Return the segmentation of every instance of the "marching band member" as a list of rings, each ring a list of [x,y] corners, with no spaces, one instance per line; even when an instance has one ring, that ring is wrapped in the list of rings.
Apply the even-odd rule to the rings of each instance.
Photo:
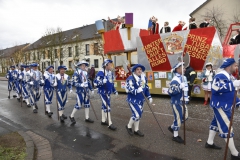
[[[133,74],[127,78],[126,83],[126,89],[125,87],[127,94],[127,102],[128,102],[132,113],[132,117],[131,117],[129,122],[126,128],[129,134],[132,136],[133,134],[143,137],[144,135],[139,129],[139,123],[142,116],[143,110],[143,106],[145,99],[143,95],[144,94],[148,99],[150,103],[152,103],[152,99],[150,94],[148,85],[147,84],[147,79],[144,73],[143,72],[145,71],[145,67],[140,64],[135,64],[137,65],[133,66],[132,71]],[[132,127],[133,123],[135,128],[133,133],[132,128]]]
[[[31,106],[29,102],[29,96],[30,98],[29,93],[29,87],[30,89],[28,82],[30,79],[30,69],[29,65],[26,65],[24,66],[25,70],[24,70],[22,75],[23,79],[22,83],[23,87],[22,85],[23,98],[26,103],[28,107],[32,107]]]
[[[67,120],[67,115],[66,117],[63,113],[65,108],[64,109],[67,99],[67,86],[69,89],[71,94],[72,92],[72,87],[71,83],[70,78],[65,72],[67,70],[66,66],[59,66],[58,69],[59,73],[55,75],[55,77],[54,84],[53,84],[56,88],[56,94],[58,109],[59,114],[61,122],[63,123],[66,118]]]
[[[54,89],[53,82],[55,78],[54,73],[53,75],[54,67],[52,66],[48,66],[45,71],[43,77],[45,83],[44,84],[44,88],[43,86],[45,98],[46,111],[45,112],[49,115],[47,116],[51,117],[53,113],[52,111],[51,113],[50,106],[52,103],[53,93]]]
[[[172,134],[173,132],[173,136],[172,140],[178,142],[178,143],[182,143],[185,141],[178,135],[178,131],[182,125],[180,124],[184,122],[184,116],[183,118],[184,110],[184,106],[185,108],[185,120],[187,120],[188,116],[188,112],[186,104],[185,106],[182,105],[183,99],[183,94],[182,92],[186,92],[186,94],[184,93],[184,102],[185,100],[187,104],[188,102],[188,95],[186,91],[188,90],[188,86],[186,80],[185,82],[186,78],[185,75],[183,78],[182,74],[185,74],[181,72],[185,72],[185,69],[182,68],[184,64],[184,62],[179,62],[173,67],[172,71],[175,75],[172,80],[171,80],[169,89],[168,90],[168,94],[170,95],[171,99],[171,104],[173,109],[174,119],[173,124],[167,128]]]
[[[9,92],[13,90],[14,91],[16,91],[14,83],[14,74],[15,66],[10,66],[10,69],[7,73],[5,77],[8,79],[8,90]],[[9,97],[7,98],[10,98],[10,94]],[[15,95],[12,96],[15,97]]]
[[[230,121],[232,113],[232,107],[239,107],[240,103],[240,101],[238,97],[236,97],[236,106],[233,106],[233,101],[235,89],[236,87],[240,87],[240,80],[235,80],[235,79],[232,75],[233,72],[239,67],[233,58],[229,58],[225,60],[220,68],[223,68],[224,70],[216,74],[216,75],[213,80],[212,87],[212,96],[210,104],[211,108],[213,109],[214,115],[213,119],[209,128],[209,136],[207,141],[205,145],[206,148],[217,149],[221,149],[221,147],[215,145],[213,141],[215,136],[217,132],[220,132],[219,135],[222,139],[223,137],[226,142],[229,129]],[[229,145],[228,146],[231,152],[231,159],[234,160],[238,160],[240,159],[240,155],[236,148],[234,144],[233,138],[234,134],[233,132],[233,128],[231,128],[229,141]]]
[[[13,73],[14,83],[14,84],[16,91],[16,95],[13,95],[13,97],[17,97],[17,100],[20,101],[20,92],[19,79],[18,80],[19,73],[18,64],[17,64],[15,69]]]
[[[105,59],[102,65],[103,69],[102,69],[98,72],[94,81],[94,85],[98,88],[98,94],[100,95],[102,102],[102,119],[101,124],[104,125],[108,125],[108,128],[112,130],[116,130],[117,128],[112,124],[110,112],[111,111],[110,104],[110,97],[111,93],[115,93],[113,94],[118,95],[118,93],[114,87],[114,81],[113,83],[114,77],[112,71],[111,72],[112,66],[112,60],[106,59]],[[104,74],[105,71],[105,76]],[[108,117],[108,119],[106,118]],[[107,122],[106,120],[107,119]]]
[[[73,110],[71,115],[69,117],[72,123],[75,124],[76,122],[74,118],[74,115],[78,109],[79,111],[83,103],[84,104],[85,112],[85,121],[91,123],[95,122],[93,120],[89,118],[89,113],[90,103],[89,98],[90,98],[88,93],[90,89],[93,95],[94,93],[94,91],[92,87],[88,78],[88,74],[86,70],[86,67],[90,64],[84,60],[78,63],[77,66],[75,73],[73,75],[72,80],[73,84],[76,88],[77,97],[76,99],[76,103]]]
[[[43,86],[44,85],[44,81],[42,75],[42,74],[38,69],[38,65],[37,63],[33,63],[31,64],[32,70],[30,73],[30,83],[29,81],[30,87],[29,89],[30,93],[30,105],[31,105],[33,109],[33,113],[37,113],[38,112],[37,109],[38,109],[37,102],[39,101],[41,94],[40,90],[40,86]]]

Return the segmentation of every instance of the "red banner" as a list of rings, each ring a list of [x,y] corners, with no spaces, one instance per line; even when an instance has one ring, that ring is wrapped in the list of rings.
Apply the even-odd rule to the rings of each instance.
[[[168,68],[171,68],[167,55],[162,42],[161,38],[159,34],[153,34],[155,35],[145,36],[141,37],[141,38],[143,45],[143,49],[144,49],[146,54],[148,58],[148,60],[152,69],[152,71],[165,71],[170,69]]]
[[[185,53],[187,52],[190,56],[190,66],[196,70],[202,70],[204,64],[211,46],[212,41],[214,37],[214,35],[216,31],[214,27],[206,27],[208,28],[195,29],[191,29],[188,35],[187,41],[185,45],[184,52]]]

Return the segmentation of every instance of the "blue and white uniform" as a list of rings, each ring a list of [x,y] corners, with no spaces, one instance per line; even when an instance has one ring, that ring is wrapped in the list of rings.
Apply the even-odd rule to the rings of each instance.
[[[66,74],[65,73],[62,75],[59,73],[55,75],[55,78],[54,85],[56,88],[56,92],[58,107],[59,115],[61,116],[63,115],[63,111],[67,100],[67,88],[68,86],[69,90],[72,90],[72,85],[70,79],[70,77]],[[64,66],[60,66],[59,65],[58,70],[62,68],[66,69],[66,67]]]
[[[9,70],[6,75],[5,77],[8,79],[8,91],[13,91],[11,90],[16,91],[14,83],[14,72],[15,66],[14,66],[9,67],[13,69],[11,70]]]
[[[25,70],[22,72],[22,76],[23,82],[22,81],[23,85],[22,89],[23,95],[23,97],[27,104],[27,106],[31,106],[29,102],[29,96],[30,98],[29,94],[29,90],[30,86],[28,82],[30,82],[30,70],[27,71]],[[27,65],[26,64],[25,69],[28,68],[30,67]]]
[[[76,103],[74,107],[73,111],[71,115],[71,118],[73,118],[76,111],[79,110],[82,106],[83,103],[85,110],[85,117],[87,121],[89,118],[89,110],[90,106],[89,95],[89,91],[90,91],[94,92],[92,87],[88,78],[88,74],[86,71],[79,68],[77,68],[72,77],[73,86],[77,87],[76,88],[77,97],[76,98]],[[83,64],[85,64],[85,66],[88,66],[88,62],[84,61],[80,61],[77,65],[78,67],[82,65]]]
[[[214,113],[214,117],[212,121],[209,129],[217,132],[220,132],[219,135],[222,138],[227,138],[228,131],[228,127],[230,123],[231,116],[233,104],[233,100],[235,89],[233,82],[235,78],[224,70],[220,72],[219,72],[214,78],[212,86],[212,97],[210,103],[211,108],[212,108]],[[238,97],[236,97],[236,105],[238,106],[240,105],[240,101]],[[233,134],[233,130],[231,130],[230,135],[230,137],[233,137],[234,133]]]
[[[46,110],[48,113],[51,113],[50,106],[52,104],[52,100],[54,91],[54,87],[53,84],[55,79],[55,75],[48,72],[48,70],[51,68],[55,68],[52,66],[48,66],[50,67],[47,67],[45,72],[44,73],[43,77],[44,81],[44,85],[43,87],[45,98],[44,96],[45,100]]]
[[[37,113],[36,108],[37,110],[37,103],[39,100],[41,95],[40,88],[40,87],[44,85],[44,81],[42,75],[42,73],[38,70],[34,70],[32,69],[30,73],[30,79],[28,83],[29,85],[30,100],[30,104],[33,108],[34,113]],[[39,65],[35,63],[34,63],[30,65],[33,67],[37,67]]]
[[[219,67],[225,69],[216,74],[213,80],[212,87],[211,92],[212,90],[212,95],[210,103],[211,108],[213,109],[214,115],[214,116],[209,128],[209,136],[207,142],[205,146],[207,148],[212,148],[217,149],[222,148],[217,146],[216,146],[213,141],[216,134],[218,131],[220,137],[227,141],[227,139],[232,113],[232,108],[235,107],[239,107],[240,103],[240,102],[239,98],[235,94],[235,88],[239,88],[240,86],[240,80],[235,80],[235,78],[230,74],[237,65],[234,59],[233,58],[229,58],[224,60],[222,65],[223,66]],[[240,159],[240,155],[235,146],[233,139],[234,134],[233,132],[233,128],[231,127],[229,138],[229,142],[228,146],[231,152],[231,159]],[[234,107],[233,105],[233,100],[235,95],[236,97],[236,103]]]
[[[175,75],[171,81],[170,84],[168,91],[169,96],[170,94],[171,100],[171,105],[173,110],[174,118],[173,125],[172,123],[171,127],[173,131],[177,131],[180,129],[181,125],[184,121],[183,115],[184,113],[184,108],[182,104],[183,100],[183,91],[184,93],[184,100],[187,104],[188,102],[188,95],[186,91],[188,91],[188,87],[185,75],[184,77],[178,73],[176,71],[177,68],[182,66],[184,63],[182,62],[180,62],[174,66],[172,70],[172,71]],[[188,112],[186,104],[185,106],[185,120],[187,120],[188,116]],[[178,134],[174,136],[178,136]]]
[[[132,72],[133,74],[127,78],[126,83],[125,89],[127,94],[127,100],[126,100],[128,103],[132,113],[132,115],[128,124],[128,129],[132,128],[133,123],[135,127],[135,131],[136,133],[139,129],[139,122],[142,116],[143,110],[143,106],[145,99],[143,95],[144,94],[146,98],[148,98],[150,102],[151,103],[152,103],[152,99],[149,90],[148,82],[146,77],[145,74],[143,73],[139,76],[138,76],[135,74],[134,73],[136,69],[136,68],[141,67],[143,72],[145,71],[145,67],[139,64],[137,64],[132,68]],[[140,91],[139,89],[140,87]]]
[[[98,89],[98,94],[99,94],[102,101],[102,122],[106,122],[106,117],[108,116],[108,123],[109,127],[112,123],[110,115],[111,108],[109,107],[111,106],[110,104],[111,96],[109,96],[113,93],[117,95],[118,93],[115,88],[114,85],[114,76],[112,72],[113,71],[107,70],[105,68],[105,76],[104,73],[104,69],[101,69],[97,74],[95,80],[94,79],[94,84]],[[105,58],[103,65],[103,67],[109,64],[110,63],[112,63],[112,60],[106,59]]]

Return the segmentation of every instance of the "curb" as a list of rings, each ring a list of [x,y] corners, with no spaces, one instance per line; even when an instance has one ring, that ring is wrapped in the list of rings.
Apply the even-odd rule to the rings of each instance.
[[[21,131],[18,131],[19,134],[23,137],[26,144],[26,151],[27,157],[26,155],[25,160],[33,160],[34,158],[34,145],[33,140],[29,137],[31,136],[28,136],[25,132]]]
[[[37,151],[36,160],[53,160],[52,152],[51,147],[49,141],[41,136],[38,135],[30,131],[27,131],[26,134],[28,134],[31,138],[32,139],[36,149],[37,149]]]

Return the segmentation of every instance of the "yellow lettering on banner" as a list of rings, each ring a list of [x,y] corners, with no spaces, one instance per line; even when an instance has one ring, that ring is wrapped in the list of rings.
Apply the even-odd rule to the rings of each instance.
[[[203,60],[205,61],[207,57],[208,53],[208,52],[210,48],[209,44],[205,44],[207,43],[207,37],[204,37],[192,34],[188,34],[188,38],[192,41],[192,44],[186,44],[185,47],[186,51],[188,52],[191,57],[195,57],[197,59]]]
[[[160,47],[160,45],[162,42],[161,38],[156,40],[150,43],[143,47],[146,53],[151,66],[154,67],[166,62],[167,61],[166,56],[167,56],[162,47]]]

